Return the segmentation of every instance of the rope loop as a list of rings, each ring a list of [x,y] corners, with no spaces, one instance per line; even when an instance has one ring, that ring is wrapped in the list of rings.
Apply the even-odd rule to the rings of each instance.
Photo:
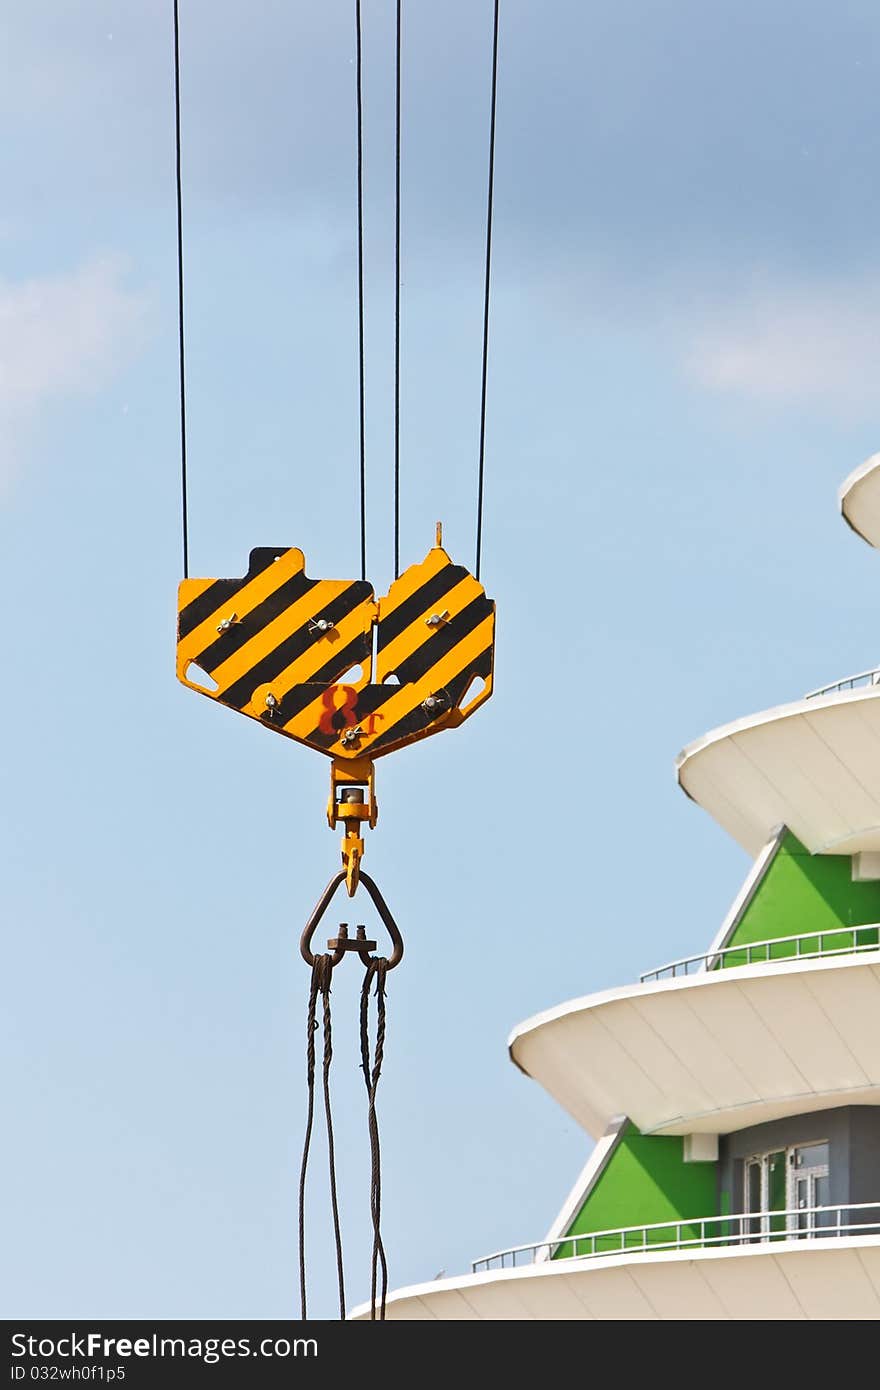
[[[330,1070],[332,1059],[331,981],[335,962],[331,955],[324,953],[313,958],[307,1015],[307,1117],[300,1176],[299,1201],[299,1253],[302,1320],[307,1320],[307,1294],[305,1248],[305,1199],[307,1172],[314,1117],[315,1064],[317,1022],[317,1002],[320,994],[323,1008],[323,1056],[322,1077],[328,1151],[329,1180],[334,1229],[340,1318],[345,1319],[345,1296],[343,1258],[338,1200],[330,1086]]]
[[[385,1031],[385,992],[387,971],[390,967],[388,959],[381,957],[368,957],[361,989],[360,1024],[362,1068],[368,1096],[368,1126],[371,1154],[371,1179],[370,1202],[373,1231],[373,1245],[371,1259],[371,1320],[377,1320],[377,1299],[378,1271],[381,1266],[381,1287],[378,1306],[378,1320],[385,1320],[388,1278],[387,1259],[381,1235],[381,1156],[376,1104],[376,1096],[384,1055]],[[376,1037],[372,1060],[369,1036],[369,1003],[372,983],[374,979],[377,1004]]]

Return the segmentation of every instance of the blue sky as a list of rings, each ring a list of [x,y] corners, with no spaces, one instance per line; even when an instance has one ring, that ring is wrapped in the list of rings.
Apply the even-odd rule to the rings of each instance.
[[[588,1138],[506,1059],[506,1033],[522,1017],[708,944],[749,865],[742,852],[675,788],[673,756],[707,728],[873,664],[875,558],[834,516],[837,483],[878,444],[880,24],[875,5],[844,0],[830,13],[779,0],[712,4],[503,0],[498,130],[496,237],[483,577],[499,608],[496,697],[467,727],[379,763],[382,818],[366,860],[405,929],[409,954],[391,982],[388,1058],[380,1101],[392,1284],[459,1270],[491,1248],[541,1238],[591,1147]],[[194,697],[174,682],[175,584],[180,577],[170,3],[32,2],[0,16],[0,177],[0,528],[5,576],[1,856],[6,945],[3,1054],[9,1123],[0,1166],[6,1208],[0,1302],[6,1316],[275,1317],[296,1311],[296,1192],[303,1117],[305,971],[295,949],[302,922],[337,862],[337,841],[323,825],[326,762]],[[181,0],[186,194],[192,574],[236,575],[253,545],[300,545],[315,576],[357,576],[353,5]],[[405,3],[402,496],[404,560],[421,559],[440,516],[454,558],[472,558],[491,0],[450,0],[445,6]],[[392,4],[365,0],[369,573],[380,593],[391,576]],[[368,1288],[368,1144],[355,1032],[357,973],[351,965],[336,986],[335,1090],[350,1299]],[[333,1270],[319,1145],[310,1208],[314,1311],[334,1315]]]

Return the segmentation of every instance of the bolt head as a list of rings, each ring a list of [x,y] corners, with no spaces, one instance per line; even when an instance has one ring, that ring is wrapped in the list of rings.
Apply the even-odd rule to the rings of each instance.
[[[277,704],[277,698],[273,694],[269,693],[265,699],[265,704],[270,708],[274,708]]]

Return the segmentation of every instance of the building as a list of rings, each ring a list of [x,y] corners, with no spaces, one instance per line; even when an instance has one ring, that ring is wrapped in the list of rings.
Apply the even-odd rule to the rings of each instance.
[[[470,1273],[395,1291],[387,1302],[390,1319],[873,1319],[880,1312],[880,670],[855,675],[794,702],[719,728],[687,747],[677,761],[678,784],[751,854],[755,861],[727,918],[705,954],[650,970],[638,982],[559,1005],[518,1025],[509,1041],[511,1060],[542,1085],[598,1142],[550,1232],[542,1239],[476,1260]],[[840,494],[842,516],[863,539],[880,548],[880,454],[849,477]]]

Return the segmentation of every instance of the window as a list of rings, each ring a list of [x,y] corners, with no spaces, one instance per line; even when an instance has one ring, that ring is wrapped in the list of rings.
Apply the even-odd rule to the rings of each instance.
[[[759,1238],[768,1236],[775,1232],[785,1233],[786,1185],[786,1150],[779,1150],[753,1157],[746,1161],[745,1170],[746,1183],[745,1202],[746,1212],[763,1213],[747,1224],[749,1234]]]
[[[831,1224],[832,1213],[815,1209],[828,1206],[830,1202],[829,1144],[826,1140],[751,1156],[744,1163],[744,1209],[747,1214],[756,1213],[746,1224],[746,1234],[755,1239],[778,1238],[800,1232],[808,1234]]]
[[[833,1213],[814,1209],[828,1206],[830,1201],[829,1146],[827,1141],[793,1148],[790,1152],[790,1206],[797,1211],[793,1223],[798,1232],[811,1232],[830,1224]]]

